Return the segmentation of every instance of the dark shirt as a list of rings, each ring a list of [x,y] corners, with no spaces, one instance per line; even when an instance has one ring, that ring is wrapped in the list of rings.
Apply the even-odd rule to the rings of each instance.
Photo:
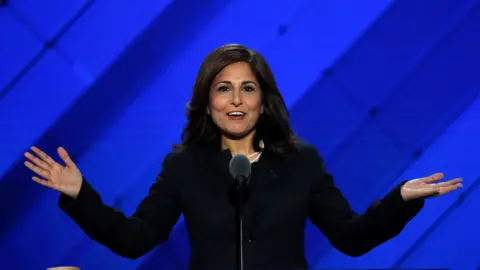
[[[335,187],[332,177],[326,172],[322,158],[312,146],[301,144],[297,153],[285,155],[279,155],[265,150],[258,162],[252,164],[252,176],[249,183],[250,197],[244,207],[244,251],[245,269],[307,269],[304,251],[304,234],[307,218],[321,230],[336,249],[350,256],[360,256],[400,233],[404,227],[423,207],[423,199],[404,202],[400,193],[401,184],[394,188],[382,200],[375,202],[363,215],[357,215],[339,190]],[[233,181],[228,169],[231,153],[207,147],[189,147],[173,151],[164,158],[161,171],[149,192],[131,217],[126,217],[123,213],[104,204],[99,195],[84,178],[80,192],[75,200],[64,195],[60,196],[59,205],[91,238],[122,256],[133,259],[144,255],[160,243],[167,240],[173,227],[183,212],[192,250],[189,269],[235,269],[236,263],[237,232],[235,210],[227,197]]]

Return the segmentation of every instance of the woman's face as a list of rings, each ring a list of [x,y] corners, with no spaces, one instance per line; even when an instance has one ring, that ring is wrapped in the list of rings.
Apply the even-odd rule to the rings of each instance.
[[[215,78],[211,86],[210,93],[210,100],[208,110],[215,124],[219,127],[223,134],[229,137],[240,138],[247,136],[254,128],[260,115],[263,111],[261,90],[259,84],[248,63],[242,62],[238,62],[225,67]]]

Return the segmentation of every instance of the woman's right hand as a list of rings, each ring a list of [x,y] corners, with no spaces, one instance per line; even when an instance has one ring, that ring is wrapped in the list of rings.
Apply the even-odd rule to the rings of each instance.
[[[37,156],[27,151],[24,155],[28,160],[23,164],[39,176],[32,176],[32,180],[42,185],[58,191],[72,198],[76,198],[80,191],[83,178],[81,172],[69,156],[67,152],[62,146],[57,149],[59,155],[66,165],[64,166],[58,163],[45,153],[36,147],[31,147],[31,149]]]

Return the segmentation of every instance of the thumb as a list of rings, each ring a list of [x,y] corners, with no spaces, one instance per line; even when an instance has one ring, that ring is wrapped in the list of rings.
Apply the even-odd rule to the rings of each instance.
[[[442,173],[436,173],[434,174],[433,174],[429,176],[424,178],[424,182],[429,183],[433,183],[438,181],[444,178],[444,174]]]
[[[76,167],[75,163],[72,161],[68,153],[63,147],[59,147],[57,150],[58,153],[61,158],[65,163],[67,167],[72,168]]]

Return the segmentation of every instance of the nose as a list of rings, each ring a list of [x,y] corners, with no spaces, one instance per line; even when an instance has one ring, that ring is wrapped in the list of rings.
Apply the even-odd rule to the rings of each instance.
[[[232,106],[233,105],[237,107],[241,105],[242,105],[242,100],[240,91],[237,89],[231,92],[233,92],[232,102]]]

